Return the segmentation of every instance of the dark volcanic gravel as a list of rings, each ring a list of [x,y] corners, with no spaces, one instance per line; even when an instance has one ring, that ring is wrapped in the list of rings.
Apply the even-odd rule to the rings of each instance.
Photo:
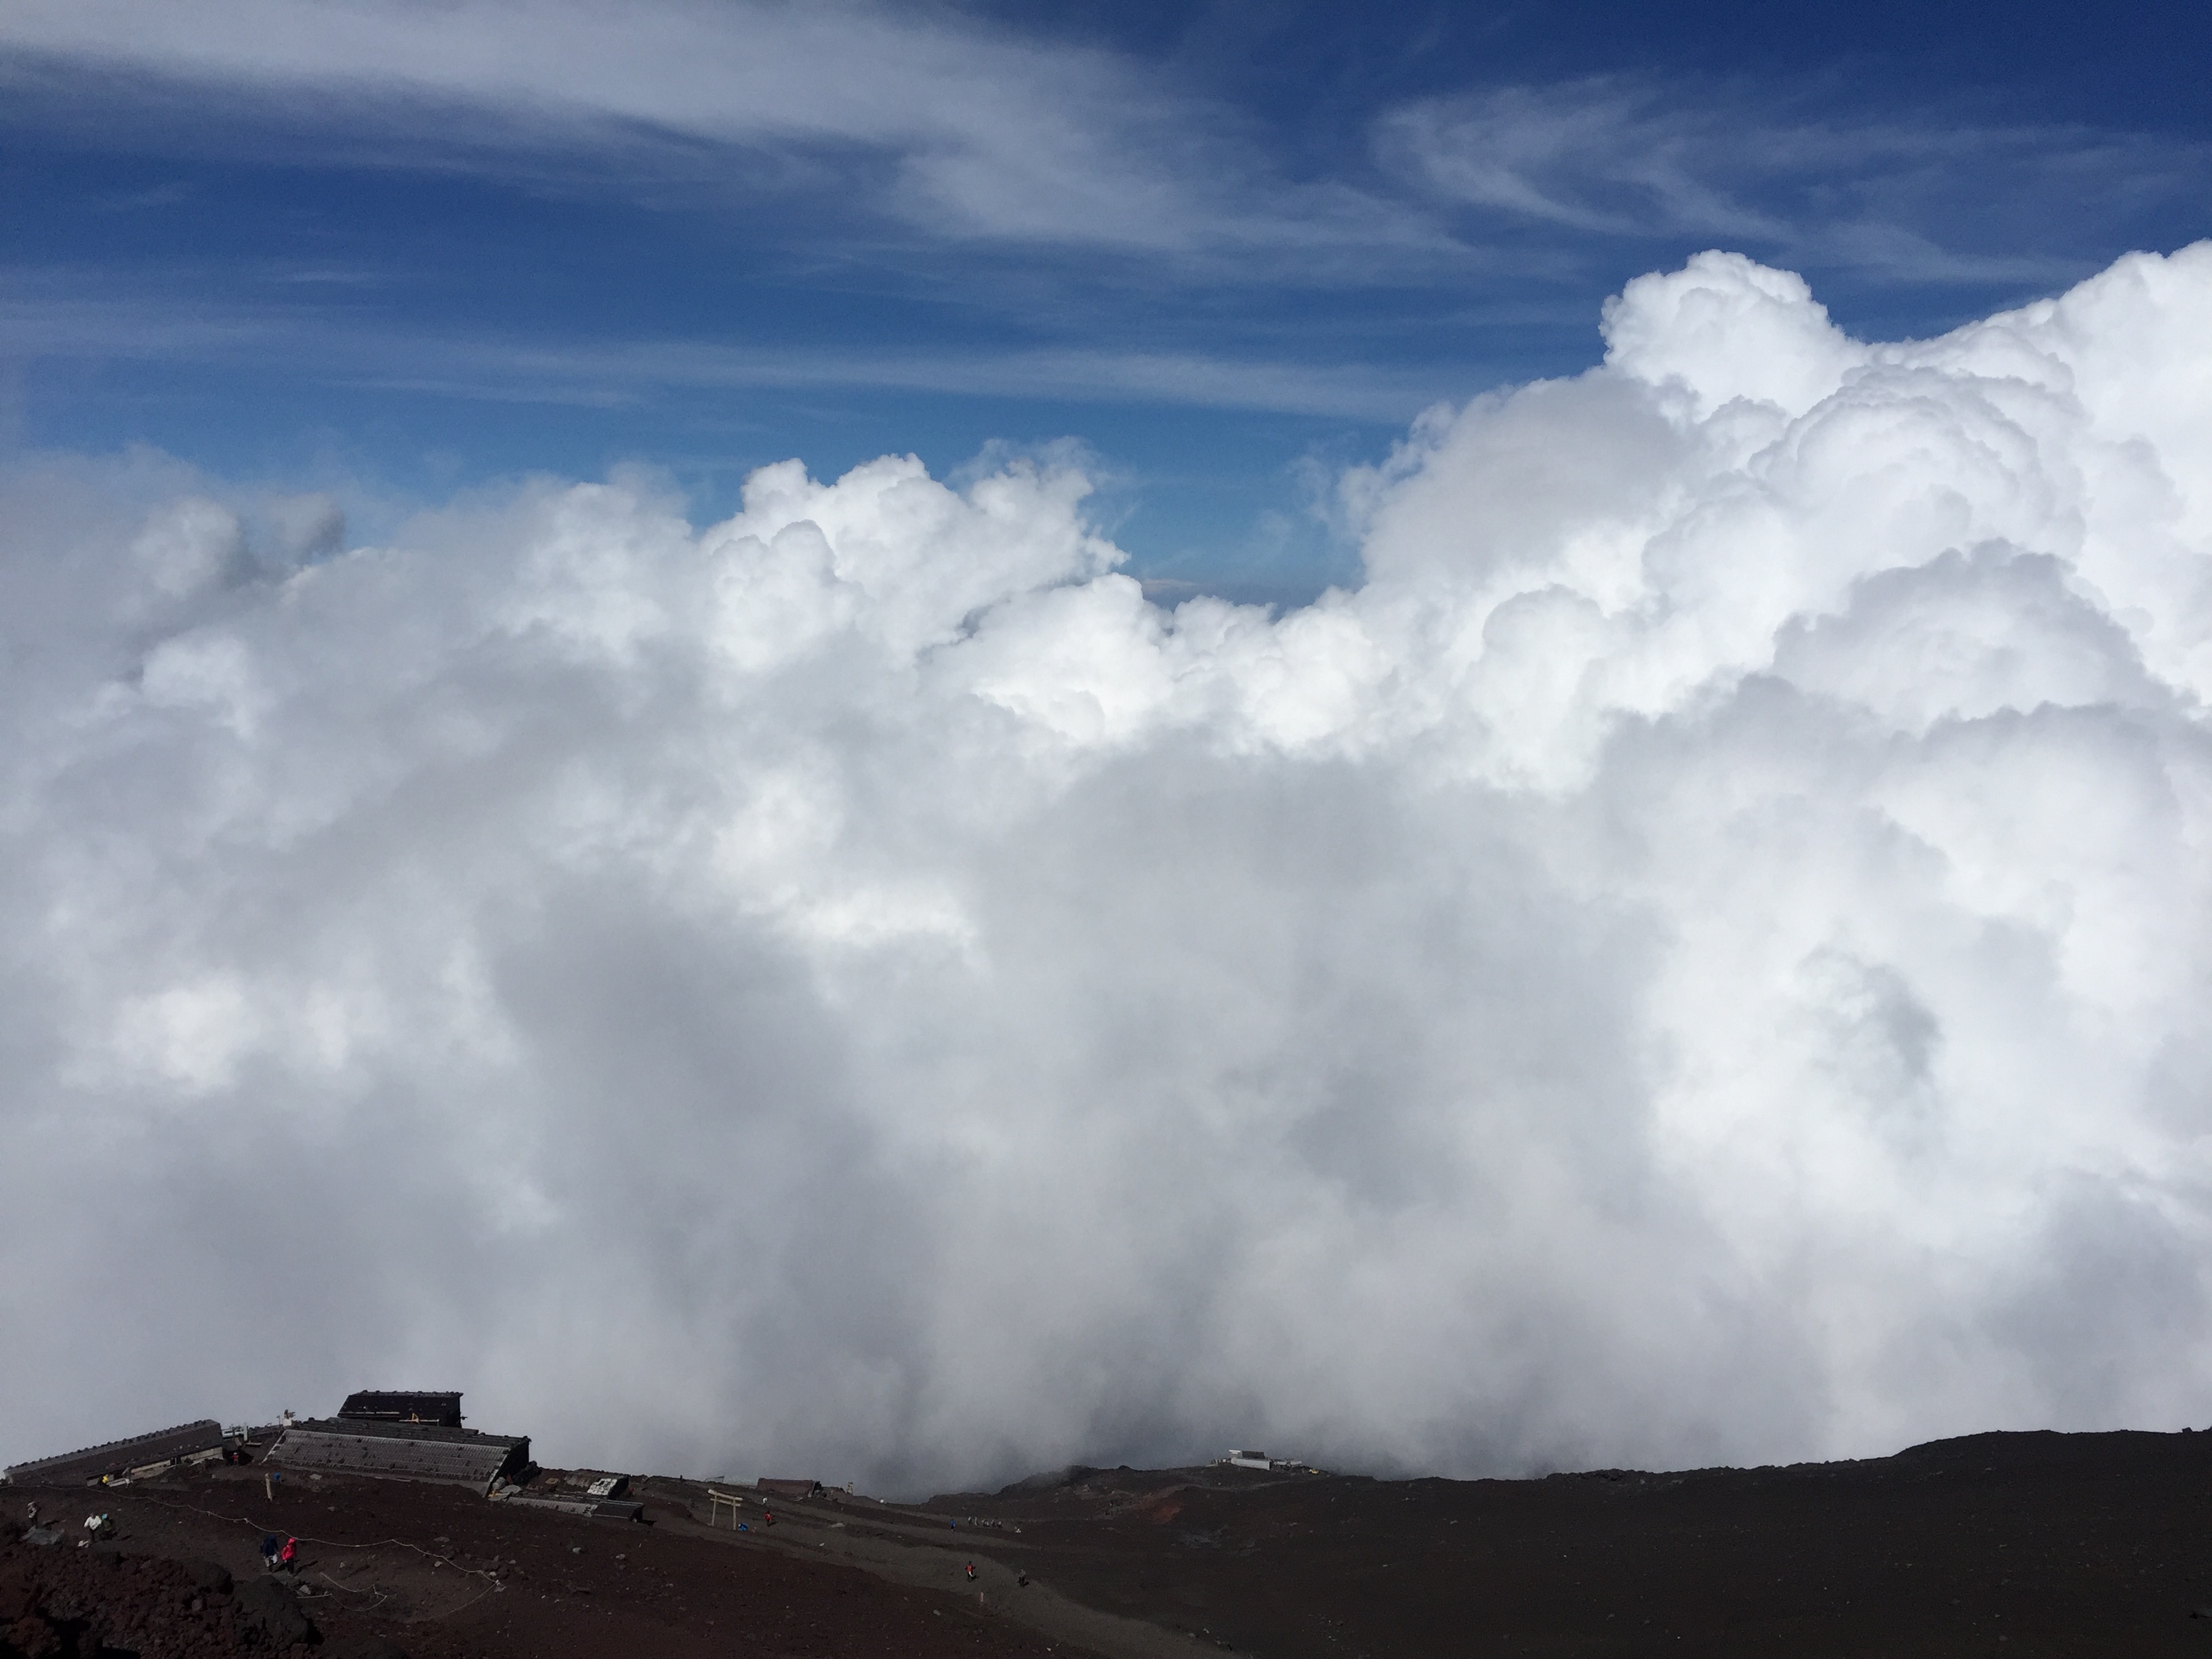
[[[1833,1656],[2212,1656],[2212,1433],[1987,1434],[1922,1446],[1885,1460],[1660,1474],[1615,1471],[1512,1481],[1381,1481],[1208,1468],[1178,1472],[1075,1471],[1058,1483],[935,1500],[933,1510],[1001,1523],[978,1547],[1089,1604],[1179,1626],[1212,1644],[1279,1659],[1444,1654]]]
[[[287,1482],[271,1502],[254,1469],[180,1474],[120,1489],[7,1487],[0,1559],[0,1659],[88,1659],[103,1653],[157,1659],[276,1656],[329,1659],[623,1659],[745,1655],[771,1659],[830,1659],[871,1653],[931,1659],[1042,1659],[1054,1645],[955,1595],[887,1583],[852,1568],[793,1559],[765,1545],[677,1534],[683,1527],[596,1521],[494,1504],[465,1488],[348,1477]],[[297,1580],[269,1577],[259,1566],[258,1540],[270,1531],[302,1539]],[[42,1547],[25,1541],[22,1504],[34,1500],[62,1541]],[[80,1548],[85,1516],[109,1512],[119,1528],[113,1543]],[[310,1644],[289,1643],[259,1598],[311,1623]]]
[[[22,1528],[10,1527],[0,1552],[0,1651],[12,1659],[70,1659],[114,1653],[175,1656],[177,1659],[222,1659],[256,1650],[279,1651],[234,1598],[231,1574],[210,1562],[184,1563],[125,1554],[114,1543],[78,1548],[73,1537],[42,1547],[21,1541]]]
[[[1127,1659],[1228,1650],[1272,1659],[1395,1659],[1398,1655],[1773,1656],[1774,1659],[2212,1656],[2212,1434],[1984,1435],[1857,1462],[1656,1474],[1618,1470],[1516,1481],[1382,1480],[1229,1469],[1076,1471],[991,1493],[891,1506],[834,1495],[775,1506],[781,1524],[742,1534],[702,1527],[703,1490],[677,1481],[641,1482],[649,1525],[520,1510],[459,1488],[336,1476],[264,1488],[258,1470],[213,1468],[112,1490],[6,1488],[10,1521],[0,1529],[0,1659],[189,1659],[216,1655],[293,1659],[616,1659],[616,1656],[1026,1659],[1089,1649]],[[296,1582],[264,1577],[256,1548],[267,1530],[304,1540]],[[21,1503],[35,1498],[60,1540],[40,1548],[22,1537]],[[118,1522],[113,1543],[80,1548],[83,1516],[96,1507]],[[283,1614],[311,1621],[315,1645],[287,1646]],[[998,1616],[1004,1607],[1060,1632],[1057,1640]]]

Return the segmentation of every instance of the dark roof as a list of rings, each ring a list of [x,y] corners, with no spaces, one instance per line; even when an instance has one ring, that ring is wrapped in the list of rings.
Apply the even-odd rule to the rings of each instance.
[[[224,1438],[221,1424],[207,1419],[11,1467],[5,1473],[9,1480],[61,1484],[92,1481],[99,1477],[221,1446]]]
[[[529,1437],[492,1435],[456,1427],[361,1419],[319,1419],[292,1425],[265,1455],[265,1462],[288,1467],[453,1483],[487,1489],[495,1478],[517,1474],[528,1462]]]
[[[818,1480],[799,1479],[778,1479],[763,1477],[755,1481],[756,1489],[762,1492],[781,1497],[805,1498],[819,1492],[823,1489]]]
[[[617,1499],[601,1499],[581,1494],[551,1492],[540,1493],[527,1489],[518,1492],[510,1492],[501,1501],[524,1508],[540,1509],[590,1517],[638,1521],[643,1517],[643,1504],[638,1502]]]
[[[431,1424],[362,1419],[330,1419],[305,1420],[294,1425],[291,1432],[305,1431],[360,1437],[445,1443],[495,1443],[501,1445],[527,1445],[529,1437],[493,1434],[470,1429]]]
[[[402,1391],[360,1391],[349,1395],[337,1415],[341,1419],[423,1423],[459,1428],[463,1423],[459,1392]]]

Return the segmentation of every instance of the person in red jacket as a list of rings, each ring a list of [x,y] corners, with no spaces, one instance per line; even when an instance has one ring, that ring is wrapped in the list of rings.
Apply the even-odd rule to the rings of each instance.
[[[298,1540],[294,1536],[288,1536],[278,1553],[279,1571],[295,1571],[297,1567],[297,1553]]]

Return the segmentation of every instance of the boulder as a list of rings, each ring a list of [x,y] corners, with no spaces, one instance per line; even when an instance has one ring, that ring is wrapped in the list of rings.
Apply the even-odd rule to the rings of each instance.
[[[187,1579],[197,1589],[213,1594],[228,1594],[233,1587],[233,1579],[229,1571],[219,1564],[204,1560],[185,1560],[178,1564]]]
[[[271,1577],[249,1581],[236,1590],[236,1602],[250,1624],[279,1647],[314,1641],[318,1632],[299,1604],[297,1594],[289,1584]]]

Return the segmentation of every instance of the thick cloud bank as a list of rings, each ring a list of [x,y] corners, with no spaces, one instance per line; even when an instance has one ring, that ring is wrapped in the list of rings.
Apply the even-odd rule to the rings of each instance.
[[[908,1489],[985,1480],[1070,1459],[1170,1459],[1253,1441],[1347,1464],[1467,1471],[1853,1454],[1992,1425],[2173,1425],[2212,1415],[2212,244],[1920,344],[1855,343],[1790,276],[1718,253],[1636,282],[1607,309],[1603,367],[1433,415],[1387,465],[1346,481],[1370,580],[1281,618],[1211,600],[1153,609],[1082,520],[1079,476],[1016,466],[958,492],[892,459],[820,485],[793,462],[756,476],[740,517],[699,532],[644,482],[538,489],[418,520],[388,546],[350,548],[325,502],[222,505],[157,460],[45,465],[7,486],[0,615],[10,733],[0,781],[0,1328],[9,1453],[203,1413],[325,1407],[355,1385],[463,1386],[480,1421],[537,1432],[547,1455],[749,1475],[773,1467]]]

